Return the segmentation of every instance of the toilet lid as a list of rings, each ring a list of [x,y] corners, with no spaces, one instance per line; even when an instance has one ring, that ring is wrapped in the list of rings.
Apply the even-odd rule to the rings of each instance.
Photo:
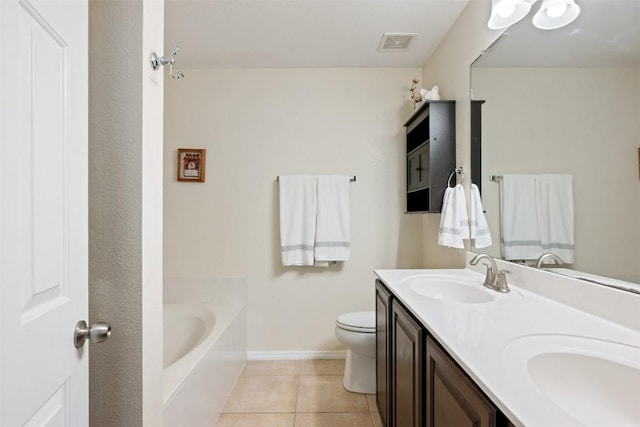
[[[363,311],[361,312],[355,312],[343,314],[338,317],[336,322],[337,326],[343,329],[358,332],[375,333],[375,311]]]

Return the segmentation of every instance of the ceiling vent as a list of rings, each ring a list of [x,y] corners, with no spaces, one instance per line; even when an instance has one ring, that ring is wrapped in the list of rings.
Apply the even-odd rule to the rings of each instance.
[[[408,51],[416,37],[418,36],[418,33],[384,33],[378,48],[378,52],[399,52]]]

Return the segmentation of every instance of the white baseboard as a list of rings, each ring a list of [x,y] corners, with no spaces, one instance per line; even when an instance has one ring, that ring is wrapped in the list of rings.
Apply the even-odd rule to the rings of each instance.
[[[346,350],[344,351],[247,351],[247,360],[298,360],[321,359],[346,359]]]

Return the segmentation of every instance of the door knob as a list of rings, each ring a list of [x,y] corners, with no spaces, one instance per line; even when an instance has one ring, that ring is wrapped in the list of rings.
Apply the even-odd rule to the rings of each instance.
[[[95,323],[89,327],[85,321],[81,320],[76,324],[74,336],[74,344],[76,348],[81,348],[87,339],[94,343],[99,343],[108,339],[111,334],[111,326],[105,322],[99,322]]]

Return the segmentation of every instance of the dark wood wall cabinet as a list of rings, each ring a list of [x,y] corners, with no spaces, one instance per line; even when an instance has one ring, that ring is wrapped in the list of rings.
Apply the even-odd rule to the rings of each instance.
[[[376,398],[378,408],[383,424],[388,427],[505,427],[513,426],[491,401],[446,352],[429,332],[392,293],[381,281],[376,280],[376,381],[377,385]]]
[[[407,179],[407,212],[441,212],[443,198],[449,176],[454,170],[456,166],[455,149],[455,101],[426,101],[404,125],[406,129]]]
[[[481,185],[482,181],[482,105],[486,102],[483,100],[472,100],[471,103],[471,182],[477,185],[480,192],[482,191]]]

